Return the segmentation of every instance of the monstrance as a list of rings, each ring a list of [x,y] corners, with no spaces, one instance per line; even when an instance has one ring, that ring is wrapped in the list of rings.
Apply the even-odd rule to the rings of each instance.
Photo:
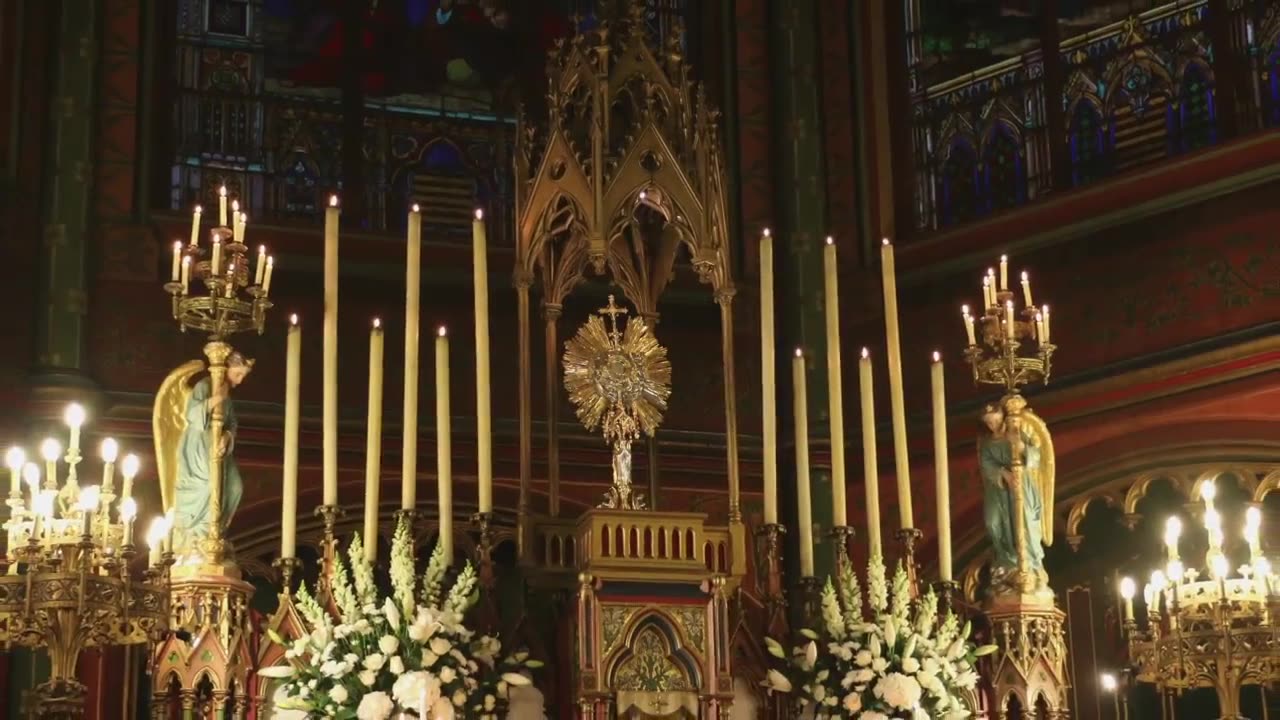
[[[652,436],[660,423],[670,394],[671,367],[665,347],[660,345],[643,319],[636,317],[619,329],[618,316],[629,312],[615,304],[614,296],[610,294],[607,306],[591,317],[567,343],[564,358],[565,385],[580,421],[589,431],[601,426],[604,439],[613,446],[612,485],[600,507],[622,509],[645,509],[644,495],[631,491],[631,445],[642,433]]]

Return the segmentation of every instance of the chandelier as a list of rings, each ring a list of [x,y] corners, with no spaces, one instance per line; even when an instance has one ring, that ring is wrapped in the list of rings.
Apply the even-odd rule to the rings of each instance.
[[[101,484],[82,486],[79,473],[82,460],[80,439],[86,411],[79,405],[71,404],[63,415],[71,434],[65,452],[56,438],[45,439],[38,450],[41,463],[31,461],[20,447],[9,448],[5,458],[10,477],[8,498],[9,517],[5,524],[7,573],[0,575],[0,642],[47,649],[51,662],[51,678],[36,688],[34,713],[41,718],[81,717],[84,708],[85,688],[76,678],[76,664],[82,648],[146,643],[165,630],[168,620],[167,568],[170,556],[165,552],[170,524],[168,518],[155,518],[146,537],[151,549],[147,570],[135,574],[135,523],[139,510],[131,490],[140,465],[136,455],[126,454],[118,466],[122,483],[117,496],[115,483],[119,444],[109,437],[101,443]]]
[[[1132,578],[1122,578],[1121,585],[1129,658],[1136,672],[1136,680],[1178,693],[1194,688],[1212,688],[1218,696],[1222,720],[1242,720],[1240,698],[1242,686],[1270,684],[1280,679],[1280,643],[1276,636],[1280,599],[1280,581],[1260,547],[1261,510],[1251,505],[1246,511],[1243,535],[1249,547],[1249,562],[1233,571],[1224,547],[1222,516],[1215,506],[1216,488],[1212,482],[1203,483],[1200,495],[1204,505],[1203,521],[1209,544],[1204,561],[1205,573],[1183,565],[1177,547],[1183,528],[1179,517],[1169,517],[1163,534],[1168,556],[1164,568],[1153,571],[1143,591],[1147,612],[1145,627],[1140,627],[1134,615],[1133,602],[1138,587]]]

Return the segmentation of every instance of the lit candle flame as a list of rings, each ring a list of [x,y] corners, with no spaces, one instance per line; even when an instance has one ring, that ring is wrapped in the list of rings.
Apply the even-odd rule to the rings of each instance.
[[[420,213],[420,208],[419,204],[415,203],[412,206],[412,212],[416,213]]]
[[[447,334],[447,330],[446,326],[442,325],[438,328],[438,337],[445,337]]]
[[[834,244],[834,240],[833,236],[828,235],[826,238],[826,244],[828,245],[832,245]]]
[[[475,211],[475,220],[479,221],[483,220],[483,210],[478,208]]]
[[[939,363],[941,359],[940,352],[934,351],[932,354],[932,358],[934,363]]]
[[[295,313],[290,315],[290,324],[294,326],[298,326],[299,316]]]
[[[771,236],[771,232],[770,228],[766,227],[762,229],[762,235],[765,237],[769,237]]]
[[[336,194],[330,195],[329,204],[330,207],[338,207],[338,197]]]
[[[381,322],[380,318],[375,317],[372,321],[373,329],[381,329]]]
[[[864,346],[861,350],[861,357],[865,359],[869,358],[869,349],[865,347]]]

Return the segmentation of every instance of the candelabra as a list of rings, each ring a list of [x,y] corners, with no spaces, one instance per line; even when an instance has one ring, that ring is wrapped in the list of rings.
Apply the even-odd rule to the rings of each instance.
[[[1256,506],[1247,509],[1243,534],[1249,546],[1250,562],[1240,567],[1233,576],[1223,545],[1222,519],[1214,504],[1216,489],[1212,482],[1201,485],[1201,498],[1204,503],[1204,525],[1208,535],[1204,580],[1198,570],[1184,567],[1177,550],[1182,529],[1181,520],[1172,516],[1166,524],[1164,538],[1168,554],[1165,568],[1155,570],[1144,589],[1147,613],[1145,629],[1137,623],[1132,607],[1137,585],[1131,578],[1122,578],[1121,585],[1129,659],[1136,670],[1136,680],[1178,692],[1193,688],[1212,688],[1218,696],[1221,720],[1243,720],[1240,709],[1241,688],[1246,685],[1263,685],[1280,681],[1280,643],[1276,636],[1280,607],[1280,581],[1260,549],[1261,512]]]
[[[248,216],[239,211],[238,203],[232,203],[231,227],[227,225],[227,192],[224,186],[219,191],[219,223],[210,230],[211,241],[207,250],[199,241],[202,209],[198,206],[193,214],[190,243],[174,242],[170,281],[164,287],[171,297],[173,316],[183,332],[189,329],[207,333],[209,339],[203,350],[207,358],[213,397],[219,395],[226,380],[226,362],[233,349],[226,339],[237,333],[255,330],[259,335],[264,331],[266,311],[272,307],[269,295],[275,260],[268,255],[265,246],[260,246],[252,277],[244,239]],[[198,549],[208,569],[224,565],[229,553],[223,534],[221,481],[210,484],[209,513],[210,525]],[[225,414],[221,405],[213,405],[210,422],[210,448],[220,448]],[[212,452],[209,459],[210,478],[222,477],[222,455]],[[203,290],[193,287],[193,282],[202,283]]]
[[[1051,360],[1056,346],[1050,342],[1050,314],[1048,304],[1038,308],[1033,304],[1029,275],[1024,271],[1021,276],[1021,287],[1025,306],[1019,312],[1016,308],[1015,295],[1008,287],[1008,259],[1002,255],[998,280],[994,267],[983,277],[983,313],[975,319],[968,305],[963,306],[962,313],[968,340],[965,357],[971,363],[975,383],[1001,386],[1010,394],[1017,393],[1021,386],[1037,382],[1047,383],[1051,373]]]
[[[85,688],[76,678],[76,663],[83,648],[147,643],[165,633],[168,621],[169,519],[156,517],[146,538],[151,548],[149,568],[135,577],[134,527],[138,506],[132,495],[132,483],[140,465],[136,455],[125,455],[120,465],[122,484],[120,496],[115,493],[115,468],[120,446],[110,437],[102,442],[102,484],[83,487],[79,485],[80,432],[86,416],[82,406],[72,404],[65,414],[71,437],[64,456],[58,440],[46,439],[40,447],[44,470],[15,446],[5,456],[11,479],[8,501],[6,573],[0,576],[0,642],[47,649],[51,663],[50,679],[36,688],[33,711],[41,718],[79,718],[84,712]],[[65,475],[59,476],[59,456],[65,466]],[[29,503],[22,490],[24,482],[29,490]]]

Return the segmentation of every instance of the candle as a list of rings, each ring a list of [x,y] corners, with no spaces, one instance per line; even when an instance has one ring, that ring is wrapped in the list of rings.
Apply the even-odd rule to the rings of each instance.
[[[164,518],[156,518],[152,522],[148,530],[146,540],[149,547],[149,565],[153,567],[159,566],[162,562],[163,542],[165,533],[164,522]]]
[[[773,245],[770,231],[766,228],[762,233],[759,246],[760,282],[761,351],[763,468],[764,522],[770,524],[778,524],[777,471],[777,433],[773,278]]]
[[[859,364],[865,497],[867,509],[867,528],[870,557],[883,557],[882,550],[879,491],[872,367],[867,348],[863,348]]]
[[[793,374],[794,414],[796,457],[796,482],[797,486],[798,534],[800,554],[800,574],[805,577],[814,577],[813,527],[809,467],[809,456],[806,386],[805,379],[805,361],[801,350],[797,349],[792,364]]]
[[[895,264],[893,247],[886,237],[882,247],[882,267],[891,409],[900,523],[902,528],[914,528],[904,402],[896,290]]]
[[[984,307],[990,308],[995,305],[994,294],[992,290],[991,284],[989,276],[984,276],[982,285],[983,289]]]
[[[413,205],[408,217],[406,261],[406,293],[404,365],[404,393],[402,447],[401,508],[410,511],[416,504],[416,475],[418,431],[419,341],[421,216],[419,206]]]
[[[1007,338],[1011,340],[1015,339],[1016,332],[1015,331],[1016,319],[1015,319],[1013,302],[1011,300],[1006,302],[1005,323]]]
[[[215,235],[213,239],[213,247],[210,268],[210,274],[214,276],[220,274],[222,248],[221,243],[221,236]]]
[[[247,228],[247,224],[248,218],[247,213],[243,212],[239,214],[239,235],[236,242],[243,244]]]
[[[121,465],[122,485],[122,491],[121,495],[122,499],[127,499],[131,497],[133,481],[139,471],[140,461],[136,455],[129,454],[124,457]]]
[[[451,565],[453,560],[451,450],[451,438],[449,346],[446,328],[441,326],[436,341],[436,416],[437,438],[437,469],[439,520],[439,541],[443,547],[446,563]]]
[[[190,256],[185,256],[182,261],[181,275],[182,293],[184,296],[189,294],[190,272],[190,268],[192,259]]]
[[[196,205],[192,215],[192,219],[189,244],[193,247],[198,246],[199,233],[202,214],[202,209],[200,205]]]
[[[1043,345],[1045,341],[1044,336],[1043,313],[1037,311],[1035,315],[1035,327],[1036,337],[1039,343]]]
[[[262,287],[265,276],[265,270],[267,262],[266,250],[265,245],[260,245],[259,250],[257,263],[255,271],[255,277],[254,284]]]
[[[232,241],[238,244],[242,242],[242,217],[238,200],[234,200],[232,203],[231,225],[232,229]]]
[[[366,450],[365,484],[364,547],[366,559],[371,563],[376,563],[377,549],[381,463],[384,338],[380,320],[375,318],[370,332],[369,347],[369,364],[367,433]]]
[[[489,335],[486,234],[482,210],[476,210],[473,226],[473,257],[476,331],[475,344],[476,359],[477,435],[478,469],[477,469],[479,513],[488,513],[492,512],[492,486],[489,367]]]
[[[1008,290],[1008,260],[1007,255],[1001,255],[999,267],[1000,269],[1000,283],[999,288],[1002,293]]]
[[[64,420],[70,431],[70,440],[68,448],[68,455],[78,458],[79,454],[80,444],[81,429],[85,419],[85,411],[83,406],[76,403],[71,403],[67,407],[64,413]]]
[[[290,325],[287,333],[284,436],[281,558],[296,558],[296,536],[299,454],[300,406],[301,338],[301,331],[297,315],[290,315]]]
[[[224,184],[219,189],[219,227],[227,227],[227,190]]]
[[[234,256],[228,264],[225,287],[225,297],[229,299],[233,297],[236,289],[236,276],[235,259]]]
[[[824,252],[827,358],[830,431],[832,499],[832,520],[834,528],[847,526],[847,516],[842,389],[839,319],[838,273],[836,251],[833,239],[829,235]]]
[[[944,374],[944,367],[939,353],[934,351],[931,369],[931,380],[935,466],[936,500],[938,528],[938,543],[940,580],[947,583],[952,580],[952,565],[949,480],[949,464],[946,432],[946,412]]]
[[[1120,582],[1120,591],[1124,607],[1124,612],[1123,617],[1126,622],[1133,620],[1133,606],[1132,602],[1136,589],[1134,581],[1128,577],[1123,577]]]
[[[173,255],[171,269],[171,282],[180,282],[182,258],[182,242],[179,240],[174,242],[173,249]]]
[[[57,462],[58,458],[61,453],[61,447],[57,441],[51,438],[48,438],[41,443],[41,454],[46,464],[45,477],[45,487],[51,489],[57,489]]]
[[[6,465],[10,472],[10,497],[20,497],[21,493],[21,481],[23,468],[26,464],[26,459],[25,454],[21,448],[15,447],[11,447],[7,452],[5,458]]]
[[[976,342],[974,320],[970,312],[968,304],[962,307],[962,314],[965,326],[969,346],[975,346]]]
[[[1176,516],[1170,516],[1166,522],[1165,527],[1164,539],[1166,544],[1168,561],[1172,563],[1179,560],[1178,544],[1182,528],[1181,520]]]
[[[131,498],[126,498],[120,502],[119,509],[119,517],[123,524],[122,537],[121,545],[132,547],[133,543],[134,529],[134,523],[137,512],[137,505],[135,500]]]
[[[1244,535],[1248,545],[1250,553],[1250,561],[1255,563],[1261,553],[1260,538],[1261,510],[1256,506],[1251,506],[1246,509],[1246,518],[1245,522]]]
[[[103,462],[103,467],[102,492],[109,495],[113,494],[114,478],[114,465],[118,456],[118,443],[112,438],[105,438],[101,445],[101,455]]]
[[[1050,341],[1050,314],[1049,307],[1047,304],[1042,306],[1041,314],[1043,321],[1041,338],[1041,342],[1047,345]]]
[[[263,297],[269,295],[274,264],[273,256],[268,256],[266,260],[266,268],[262,284]]]
[[[990,288],[990,306],[994,307],[998,305],[997,298],[997,280],[994,268],[989,267],[987,271],[987,282]]]
[[[1025,304],[1029,307],[1034,307],[1030,286],[1029,276],[1028,272],[1024,271],[1021,274],[1021,285]]]
[[[323,486],[323,502],[325,506],[336,506],[338,502],[338,315],[339,209],[336,196],[331,196],[329,206],[326,210],[324,229],[324,306],[323,327],[322,464]]]

